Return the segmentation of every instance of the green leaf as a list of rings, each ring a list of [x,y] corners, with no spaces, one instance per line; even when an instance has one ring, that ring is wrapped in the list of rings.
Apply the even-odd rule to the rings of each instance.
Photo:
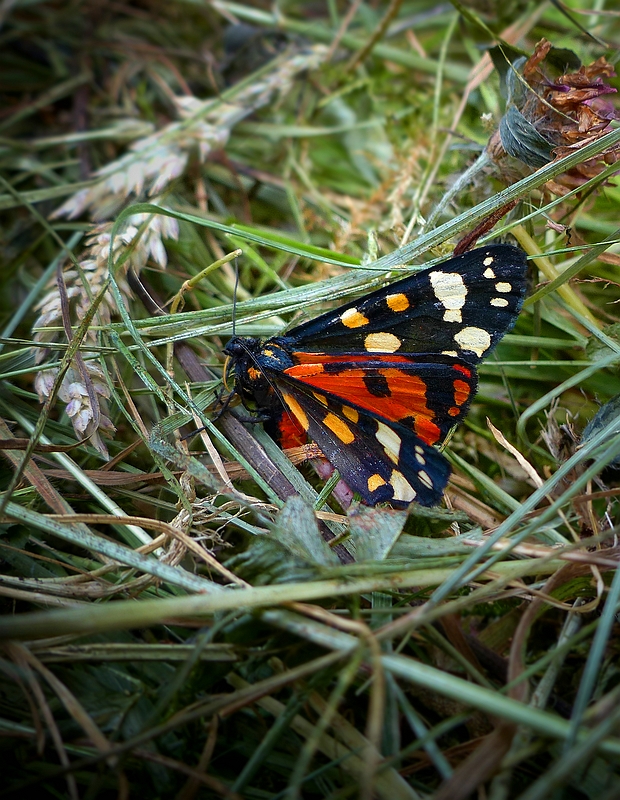
[[[316,568],[300,555],[294,553],[283,543],[267,535],[253,536],[249,545],[245,551],[234,556],[226,561],[226,567],[244,580],[256,586],[265,586],[286,583],[301,583],[318,578]]]
[[[357,561],[381,560],[385,559],[400,535],[407,520],[407,511],[400,511],[384,508],[373,508],[359,505],[354,507],[349,511],[350,537],[355,543]]]
[[[327,566],[339,564],[339,559],[322,537],[312,508],[298,496],[292,496],[287,499],[283,508],[279,514],[272,535],[294,555],[306,561]]]
[[[507,110],[500,122],[499,131],[502,144],[507,153],[531,167],[538,168],[544,166],[552,160],[553,145],[545,139],[513,104]]]

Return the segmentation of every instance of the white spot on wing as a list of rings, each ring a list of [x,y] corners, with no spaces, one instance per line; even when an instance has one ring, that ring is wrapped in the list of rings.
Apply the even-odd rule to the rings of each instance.
[[[464,283],[462,276],[458,273],[451,273],[439,271],[430,272],[429,278],[435,295],[438,301],[443,305],[446,310],[443,318],[445,322],[458,323],[462,322],[461,309],[465,302],[467,295],[467,288]]]
[[[385,332],[371,333],[365,338],[364,343],[365,349],[370,352],[383,352],[392,353],[397,351],[400,347],[402,343],[400,339],[393,334]]]
[[[447,309],[444,313],[443,320],[446,322],[451,322],[462,323],[462,315],[460,309]]]
[[[389,482],[393,489],[393,499],[405,502],[410,502],[415,499],[417,493],[409,483],[401,472],[393,469]]]
[[[383,423],[378,420],[377,425],[376,439],[383,445],[386,454],[394,463],[398,463],[400,454],[401,440],[397,433]]]
[[[512,285],[507,282],[498,282],[495,286],[496,291],[503,293],[508,293],[512,291]]]
[[[483,276],[488,279],[495,279],[496,275],[493,270],[489,267],[484,271]],[[483,262],[486,264],[488,259]]]
[[[462,329],[454,336],[455,340],[463,350],[470,350],[480,357],[491,347],[491,337],[487,330],[476,327],[470,326]]]
[[[490,301],[490,305],[496,307],[505,307],[509,305],[508,301],[504,298],[492,298]]]
[[[485,266],[490,266],[493,262],[494,264],[494,257],[489,255],[484,259],[483,264]]]
[[[418,477],[421,483],[427,487],[427,488],[432,489],[433,487],[433,483],[430,477],[423,469],[418,472]]]

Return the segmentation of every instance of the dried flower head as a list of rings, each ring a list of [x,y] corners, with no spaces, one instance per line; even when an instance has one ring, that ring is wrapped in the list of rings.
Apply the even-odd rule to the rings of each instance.
[[[161,194],[171,182],[185,172],[191,154],[196,152],[200,161],[205,161],[211,152],[225,146],[235,125],[271,101],[276,95],[288,93],[298,73],[318,68],[327,55],[327,48],[321,44],[294,48],[274,61],[272,70],[254,82],[237,90],[229,90],[232,96],[227,101],[220,98],[204,100],[189,96],[175,98],[180,120],[170,123],[155,133],[134,142],[127,153],[96,172],[97,183],[74,194],[56,210],[53,216],[75,218],[87,210],[95,221],[108,220],[131,199],[138,200],[146,196],[153,198]]]
[[[497,132],[490,139],[487,151],[491,160],[500,166],[505,175],[515,169],[522,175],[581,148],[610,132],[610,122],[620,116],[607,96],[617,91],[604,80],[615,75],[613,68],[603,57],[586,66],[580,65],[576,56],[569,51],[558,51],[545,39],[539,41],[531,58],[516,60],[507,74],[508,106]],[[602,171],[606,165],[620,160],[620,148],[615,146],[578,165],[547,184],[547,188],[559,194],[579,186]],[[578,67],[575,71],[566,72],[568,64]],[[557,69],[558,62],[564,64],[563,71]]]
[[[58,398],[66,404],[65,411],[70,419],[78,439],[90,439],[91,444],[99,451],[104,458],[108,458],[108,451],[99,433],[100,430],[111,435],[116,430],[107,413],[106,401],[110,396],[110,390],[101,367],[93,361],[84,363],[84,369],[80,370],[76,365],[71,366],[64,375],[58,388]],[[39,372],[35,379],[35,388],[43,404],[52,391],[58,375],[58,368]]]
[[[125,227],[116,237],[114,243],[115,261],[123,251],[129,250],[129,255],[123,266],[125,272],[131,267],[137,274],[150,259],[163,269],[167,263],[167,255],[163,239],[177,239],[179,233],[178,220],[162,215],[135,214],[128,218]],[[95,226],[86,241],[87,246],[77,267],[72,265],[63,272],[67,297],[77,320],[81,321],[106,279],[112,223]],[[56,341],[63,324],[60,296],[54,283],[37,307],[40,314],[34,323],[35,333],[34,338],[38,343]],[[117,311],[112,294],[107,294],[98,309],[98,320],[100,325],[106,326]],[[42,347],[37,356],[37,363],[41,363],[49,353]],[[129,288],[120,276],[122,294],[126,297],[130,296]],[[88,338],[94,342],[95,333],[89,333]]]
[[[127,153],[104,167],[95,174],[95,183],[72,196],[56,210],[53,216],[75,218],[88,211],[92,220],[103,223],[94,227],[78,266],[70,266],[64,273],[65,292],[74,319],[81,320],[106,279],[112,223],[104,223],[130,201],[149,197],[154,204],[172,181],[184,174],[193,152],[203,162],[213,150],[225,146],[235,125],[280,94],[288,92],[298,74],[318,67],[329,53],[324,45],[307,46],[298,43],[272,61],[272,67],[254,81],[242,84],[227,91],[225,100],[219,97],[202,100],[191,96],[175,98],[179,119],[167,125],[160,130],[134,142]],[[100,428],[107,432],[114,430],[102,404],[108,396],[103,390],[102,373],[93,360],[73,365],[64,377],[58,392],[79,438],[89,437],[92,444],[106,457],[107,451],[97,432]],[[124,229],[116,236],[113,247],[116,261],[122,250],[130,251],[123,267],[139,273],[149,258],[163,268],[168,261],[163,239],[178,239],[178,222],[168,216],[134,215],[127,220]],[[51,342],[65,335],[61,296],[55,284],[40,303],[35,338],[40,343]],[[51,395],[57,374],[52,367],[36,377],[36,387],[42,401]],[[117,310],[112,296],[108,294],[100,304],[96,324],[106,327]],[[119,289],[128,302],[131,292],[119,275]],[[38,353],[38,364],[49,358],[49,351],[43,346]],[[96,334],[90,331],[85,340],[86,347],[95,341]]]
[[[58,398],[67,405],[65,410],[79,439],[89,438],[94,447],[106,458],[107,450],[98,432],[113,433],[115,429],[108,416],[104,401],[110,395],[103,371],[93,360],[72,365],[63,378],[58,391]],[[106,279],[112,224],[108,223],[94,228],[87,242],[87,248],[77,266],[72,265],[62,274],[73,322],[83,319]],[[178,239],[178,223],[176,219],[162,215],[137,214],[129,217],[125,227],[114,241],[115,260],[126,250],[130,252],[123,266],[126,272],[131,267],[138,273],[150,259],[162,268],[167,264],[167,255],[162,239]],[[42,343],[55,341],[60,337],[64,338],[63,308],[57,286],[53,284],[39,305],[39,315],[35,323],[35,341]],[[39,373],[35,379],[35,387],[42,403],[52,393],[58,372],[56,367]],[[109,324],[117,310],[112,294],[106,294],[97,311],[97,324],[103,327]],[[37,353],[37,364],[47,360],[50,351],[43,346]],[[94,344],[97,336],[95,330],[88,330],[84,345]],[[123,296],[128,298],[130,291],[121,274],[119,280]]]

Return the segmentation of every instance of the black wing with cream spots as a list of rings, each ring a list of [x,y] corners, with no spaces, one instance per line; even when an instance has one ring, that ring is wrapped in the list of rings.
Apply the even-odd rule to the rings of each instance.
[[[390,421],[328,393],[309,392],[299,382],[280,375],[277,380],[279,393],[284,409],[320,448],[325,456],[339,472],[350,488],[359,494],[364,502],[371,505],[383,502],[402,507],[414,501],[426,506],[436,505],[440,500],[450,473],[450,468],[444,456],[405,426]]]
[[[291,330],[286,338],[293,351],[313,352],[318,348],[325,353],[408,353],[425,354],[440,353],[465,359],[469,364],[475,364],[489,354],[501,338],[514,324],[523,302],[526,286],[526,258],[523,251],[513,246],[499,244],[476,249],[414,274],[383,288],[320,316]]]

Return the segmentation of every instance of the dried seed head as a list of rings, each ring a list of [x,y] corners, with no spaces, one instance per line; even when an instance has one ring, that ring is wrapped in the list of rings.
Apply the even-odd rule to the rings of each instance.
[[[197,153],[203,162],[214,149],[222,148],[227,142],[233,126],[273,99],[276,94],[287,92],[300,72],[317,68],[329,52],[325,46],[318,45],[313,47],[299,46],[275,59],[272,70],[250,86],[241,86],[234,99],[224,102],[218,97],[204,101],[193,97],[176,98],[180,119],[134,142],[127,153],[98,171],[93,186],[80,190],[58,208],[53,216],[75,218],[88,211],[92,220],[103,223],[94,227],[77,270],[70,266],[63,275],[72,314],[78,321],[84,318],[92,302],[107,278],[111,223],[104,223],[130,201],[146,197],[155,198],[185,171],[191,154]],[[79,369],[69,369],[59,388],[59,398],[67,404],[66,409],[79,438],[90,437],[90,441],[103,455],[108,453],[97,431],[114,431],[113,426],[102,407],[108,392],[101,370],[91,361],[87,361],[88,380],[95,389],[89,393]],[[113,244],[115,261],[123,250],[130,250],[123,269],[139,272],[149,259],[162,268],[168,263],[163,239],[178,239],[178,222],[172,217],[140,214],[129,218]],[[39,305],[39,316],[35,323],[35,341],[46,343],[65,336],[62,307],[57,288],[54,284]],[[40,373],[34,381],[41,401],[50,395],[57,373],[53,369]],[[113,297],[107,294],[97,310],[96,324],[106,326],[117,311]],[[130,289],[120,274],[118,281],[123,300],[128,304]],[[39,364],[49,356],[49,351],[42,347],[37,356]],[[95,332],[88,332],[85,340],[86,346],[95,340]],[[95,400],[97,408],[90,406]]]
[[[557,73],[556,65],[558,57],[573,61],[577,58],[566,51],[556,51],[549,42],[543,39],[528,60],[518,59],[507,74],[508,105],[497,132],[490,139],[487,152],[492,161],[501,166],[502,173],[512,178],[522,176],[603,136],[611,130],[610,122],[620,116],[606,96],[617,92],[604,80],[615,75],[613,68],[604,58],[570,72]],[[616,145],[566,172],[547,185],[553,192],[561,194],[584,183],[601,172],[607,165],[620,160],[620,147]]]

